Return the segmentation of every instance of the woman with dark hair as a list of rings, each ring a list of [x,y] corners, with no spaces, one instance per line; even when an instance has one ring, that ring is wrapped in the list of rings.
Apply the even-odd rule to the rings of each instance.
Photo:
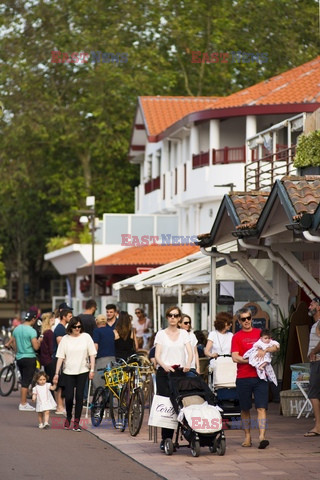
[[[173,375],[178,367],[185,373],[189,372],[193,356],[189,334],[184,330],[177,327],[183,316],[179,307],[174,306],[166,309],[166,316],[168,324],[167,328],[156,333],[155,342],[156,347],[155,356],[156,362],[159,366],[156,374],[157,394],[167,397],[171,396],[168,381],[168,375],[170,371]],[[174,430],[166,428],[162,428],[162,439],[160,445],[160,449],[164,452],[164,440],[167,438],[173,438]]]
[[[216,315],[216,319],[214,323],[215,331],[210,332],[205,349],[205,353],[208,357],[212,359],[216,359],[220,355],[231,355],[231,343],[233,335],[230,331],[230,327],[232,323],[232,315],[226,312],[221,312]],[[211,360],[210,363],[212,365],[215,363]]]
[[[138,346],[134,328],[132,326],[131,319],[127,311],[121,311],[118,318],[114,331],[115,343],[115,354],[116,358],[121,358],[125,360],[136,352]]]
[[[67,335],[63,336],[58,346],[56,355],[57,359],[56,372],[52,382],[57,385],[60,369],[63,363],[66,412],[67,417],[65,421],[64,428],[69,429],[71,424],[73,401],[75,395],[75,404],[74,423],[73,430],[78,432],[82,430],[79,424],[81,416],[83,404],[83,398],[85,386],[89,374],[89,379],[92,380],[94,376],[95,358],[97,352],[90,334],[84,332],[83,324],[80,318],[76,316],[70,319],[66,331]],[[90,359],[90,372],[87,364],[88,356]]]

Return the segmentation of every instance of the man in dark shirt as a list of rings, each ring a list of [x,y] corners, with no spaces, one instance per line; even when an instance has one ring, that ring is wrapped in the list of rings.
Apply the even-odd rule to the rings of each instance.
[[[54,330],[53,349],[54,351],[53,356],[56,362],[56,354],[58,346],[63,336],[66,335],[66,326],[72,317],[72,312],[68,309],[64,309],[60,311],[60,322]],[[64,414],[64,403],[62,397],[61,382],[63,382],[63,376],[60,374],[56,392],[57,394],[56,398],[57,406],[56,414]],[[59,384],[60,381],[60,386]]]
[[[97,307],[96,301],[94,299],[90,299],[86,302],[85,307],[85,311],[81,314],[77,316],[81,319],[81,320],[83,324],[84,330],[87,333],[92,337],[93,335],[93,331],[96,327],[96,324],[94,315],[96,311]]]

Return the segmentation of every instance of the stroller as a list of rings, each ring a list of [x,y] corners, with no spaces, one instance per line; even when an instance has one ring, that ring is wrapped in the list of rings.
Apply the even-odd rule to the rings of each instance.
[[[214,367],[209,366],[209,387],[216,396],[216,400],[218,405],[223,411],[222,415],[223,419],[229,419],[237,417],[241,414],[240,410],[238,394],[237,395],[235,380],[236,382],[236,365],[232,360],[231,355],[220,355],[214,362]]]
[[[225,454],[226,448],[226,441],[222,425],[222,420],[219,408],[216,407],[215,397],[207,385],[200,376],[189,377],[187,376],[169,376],[170,398],[174,409],[178,417],[178,424],[174,442],[169,438],[165,439],[164,444],[164,451],[167,455],[171,455],[176,449],[184,446],[191,448],[191,455],[197,458],[200,454],[200,447],[208,446],[211,453],[216,453],[221,456]],[[186,440],[189,443],[185,445],[179,445],[179,437]]]

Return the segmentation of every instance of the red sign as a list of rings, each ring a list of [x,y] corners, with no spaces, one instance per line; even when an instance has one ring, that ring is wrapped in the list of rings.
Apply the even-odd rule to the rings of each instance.
[[[137,267],[137,273],[140,274],[144,273],[151,270],[153,269],[150,267]]]

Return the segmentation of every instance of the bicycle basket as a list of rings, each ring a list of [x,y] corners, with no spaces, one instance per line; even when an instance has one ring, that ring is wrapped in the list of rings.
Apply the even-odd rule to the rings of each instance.
[[[129,375],[126,371],[125,372],[123,367],[116,367],[104,373],[105,378],[106,386],[111,387],[113,387],[121,385],[127,383],[129,380]]]

